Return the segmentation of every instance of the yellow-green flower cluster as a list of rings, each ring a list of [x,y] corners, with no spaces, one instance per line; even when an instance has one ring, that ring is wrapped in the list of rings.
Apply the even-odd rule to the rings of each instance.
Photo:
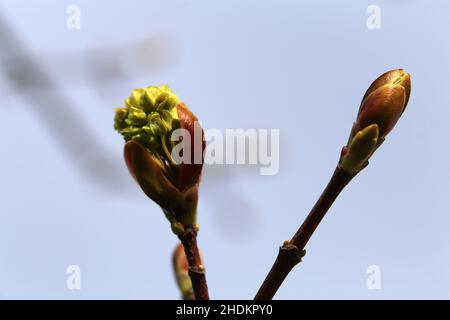
[[[138,142],[152,151],[157,153],[166,141],[166,135],[179,126],[179,120],[176,106],[179,102],[178,98],[170,89],[166,84],[162,86],[150,86],[133,90],[130,96],[125,101],[125,108],[119,108],[115,109],[114,127],[124,138],[127,141],[133,140]]]

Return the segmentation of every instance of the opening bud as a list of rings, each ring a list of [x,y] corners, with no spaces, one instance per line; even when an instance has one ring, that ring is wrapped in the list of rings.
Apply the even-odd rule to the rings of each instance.
[[[180,222],[185,226],[194,226],[196,222],[196,212],[198,197],[198,189],[203,163],[203,153],[205,146],[203,134],[203,129],[199,126],[197,117],[189,110],[167,86],[165,85],[135,89],[125,101],[125,107],[115,109],[114,127],[123,137],[126,142],[124,149],[124,158],[130,172],[145,193],[163,209],[172,224],[176,221]],[[200,161],[188,161],[176,164],[172,157],[172,150],[180,144],[183,150],[189,150],[193,157],[198,157],[193,150],[197,144],[195,140],[197,130],[200,131],[201,153]],[[183,129],[189,133],[190,140],[186,139],[175,141],[171,139],[173,132],[177,129]]]

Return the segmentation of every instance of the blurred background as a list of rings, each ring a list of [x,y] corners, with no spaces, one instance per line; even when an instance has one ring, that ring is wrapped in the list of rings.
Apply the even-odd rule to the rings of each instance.
[[[412,74],[413,88],[408,109],[385,143],[373,157],[370,165],[345,189],[309,243],[304,261],[292,272],[276,297],[280,299],[450,299],[450,205],[448,200],[450,179],[448,140],[450,46],[448,41],[450,2],[441,0],[430,2],[416,0],[388,1],[274,1],[157,1],[153,0],[99,1],[0,0],[0,118],[1,147],[0,176],[0,299],[178,299],[179,295],[172,274],[170,258],[177,241],[160,209],[143,194],[129,176],[122,159],[123,140],[113,129],[113,112],[135,87],[167,83],[198,116],[204,128],[255,128],[280,129],[280,171],[276,176],[261,176],[256,166],[205,166],[199,205],[200,238],[212,299],[252,299],[272,264],[280,244],[291,237],[326,185],[338,160],[340,149],[345,144],[363,93],[378,75],[393,68],[403,68]],[[68,290],[66,283],[70,264],[81,268],[81,290]],[[368,266],[379,266],[381,289],[372,291],[366,286]],[[377,5],[381,11],[381,30],[367,28],[368,6]],[[80,29],[67,28],[71,4],[80,9]]]

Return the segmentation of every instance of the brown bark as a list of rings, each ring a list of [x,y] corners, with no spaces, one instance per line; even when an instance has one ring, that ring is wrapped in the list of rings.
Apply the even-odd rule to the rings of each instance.
[[[197,232],[192,228],[187,228],[183,234],[178,237],[183,245],[188,262],[189,266],[189,275],[191,279],[193,289],[196,300],[209,300],[209,296],[205,273],[207,273],[203,265],[200,255],[197,243]]]
[[[305,253],[304,248],[319,224],[337,197],[354,176],[337,167],[329,183],[305,220],[290,241],[286,241],[280,249],[276,260],[259,290],[254,300],[271,300],[289,273],[301,260]]]

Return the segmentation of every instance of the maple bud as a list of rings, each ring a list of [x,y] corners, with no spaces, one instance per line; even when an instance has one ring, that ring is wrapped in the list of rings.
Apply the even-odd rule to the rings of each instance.
[[[343,149],[340,162],[342,168],[351,174],[355,174],[364,168],[367,164],[368,160],[375,151],[383,142],[386,136],[394,127],[403,113],[408,103],[410,95],[411,87],[410,75],[401,69],[397,69],[386,72],[375,80],[368,89],[363,98],[358,112],[357,119],[352,128],[347,145]]]
[[[189,274],[189,266],[187,258],[183,246],[180,242],[176,247],[173,253],[172,259],[172,263],[175,277],[178,287],[181,293],[184,300],[194,300],[195,298]]]
[[[125,101],[125,107],[116,109],[114,121],[114,127],[125,139],[124,156],[126,164],[131,174],[147,196],[157,203],[162,209],[171,223],[173,231],[178,234],[182,232],[183,227],[195,227],[198,196],[198,189],[203,163],[203,152],[205,145],[202,130],[195,115],[178,98],[167,86],[150,87],[135,89]],[[191,158],[184,162],[178,163],[172,158],[172,150],[181,143],[181,150],[189,150],[188,154],[192,154]],[[188,137],[183,136],[183,141],[174,141],[171,134],[178,129],[183,129],[188,133]],[[200,135],[200,146],[199,146],[195,135]],[[201,152],[200,157],[196,157],[195,152]],[[194,161],[194,157],[198,158],[202,161]]]
[[[355,125],[354,133],[372,124],[377,124],[379,128],[379,138],[384,139],[387,134],[391,131],[403,113],[408,103],[410,95],[411,87],[410,75],[401,69],[396,69],[385,73],[376,79],[367,90],[362,100]]]

